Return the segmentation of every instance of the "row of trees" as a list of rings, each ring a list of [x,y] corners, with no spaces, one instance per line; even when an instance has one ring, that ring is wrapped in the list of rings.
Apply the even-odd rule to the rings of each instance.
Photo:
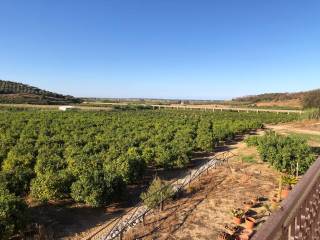
[[[77,112],[31,111],[1,111],[0,116],[0,161],[1,167],[0,178],[5,187],[1,194],[19,198],[29,195],[35,200],[44,201],[71,198],[77,202],[83,202],[92,206],[98,206],[106,203],[118,196],[125,190],[126,185],[139,181],[147,167],[173,168],[186,166],[190,162],[192,151],[213,151],[217,144],[245,131],[261,127],[263,122],[272,123],[296,119],[297,115],[291,115],[263,113],[240,113],[230,112],[212,113],[196,111],[189,112],[172,110],[147,111],[115,112],[111,113],[99,112]]]

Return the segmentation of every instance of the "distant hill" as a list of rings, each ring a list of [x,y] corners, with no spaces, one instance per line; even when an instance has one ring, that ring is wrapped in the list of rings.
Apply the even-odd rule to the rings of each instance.
[[[267,93],[263,94],[240,97],[233,99],[233,101],[241,102],[258,106],[263,106],[268,107],[272,106],[298,108],[320,107],[320,89],[316,89],[318,90],[313,90],[309,91],[292,93]]]
[[[0,80],[0,103],[18,103],[41,104],[63,104],[80,103],[81,100],[72,96],[64,95],[40,89],[39,88],[20,83],[10,81]]]

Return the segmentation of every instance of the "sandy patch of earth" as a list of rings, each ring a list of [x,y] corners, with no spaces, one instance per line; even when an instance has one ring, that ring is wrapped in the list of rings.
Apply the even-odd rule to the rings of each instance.
[[[312,120],[313,121],[306,121],[291,123],[287,124],[275,125],[267,125],[266,127],[275,131],[281,132],[282,131],[287,131],[305,134],[318,135],[320,135],[320,122]]]

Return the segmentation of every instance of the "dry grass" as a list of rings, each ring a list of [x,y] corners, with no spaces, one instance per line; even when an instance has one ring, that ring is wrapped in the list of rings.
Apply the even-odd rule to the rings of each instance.
[[[302,101],[299,99],[290,99],[292,100],[280,101],[272,101],[260,102],[256,103],[257,106],[262,107],[280,107],[297,108],[302,108]]]
[[[255,163],[242,163],[239,157],[235,157],[230,161],[229,166],[223,166],[210,171],[208,175],[204,175],[200,181],[194,183],[180,198],[166,204],[165,210],[147,217],[145,226],[141,225],[128,232],[125,239],[133,239],[138,237],[144,239],[216,239],[218,232],[225,229],[225,224],[232,224],[232,217],[230,213],[233,208],[243,208],[243,202],[258,196],[269,197],[273,196],[277,190],[279,174],[257,158]],[[249,155],[256,154],[255,149],[246,147],[244,143],[238,143],[235,147],[236,151],[244,156]]]

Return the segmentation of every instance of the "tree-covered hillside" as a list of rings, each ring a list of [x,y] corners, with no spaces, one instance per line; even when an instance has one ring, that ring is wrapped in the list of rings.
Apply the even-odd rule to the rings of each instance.
[[[45,104],[58,104],[79,103],[80,99],[75,98],[71,96],[68,96],[40,89],[39,88],[20,83],[10,81],[0,80],[0,103],[22,103]]]
[[[304,92],[288,93],[265,93],[263,94],[246,96],[233,99],[233,101],[241,102],[245,102],[251,104],[255,104],[265,102],[281,102],[285,104],[286,101],[290,101],[295,100],[300,103],[300,106],[304,108],[315,108],[320,107],[320,89],[316,89],[318,90],[313,90]]]
[[[304,98],[303,104],[304,108],[320,108],[320,89],[317,90],[311,91],[310,91]]]

